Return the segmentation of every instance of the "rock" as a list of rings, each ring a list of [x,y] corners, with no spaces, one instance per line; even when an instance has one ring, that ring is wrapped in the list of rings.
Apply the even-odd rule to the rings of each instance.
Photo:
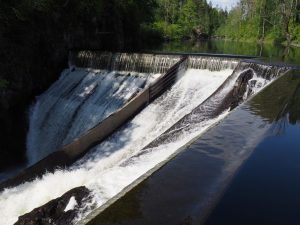
[[[230,106],[230,110],[231,110],[235,108],[242,102],[243,102],[243,98],[247,90],[248,83],[253,77],[253,71],[250,69],[249,69],[240,74],[240,75],[232,92],[232,98]],[[249,95],[249,93],[246,94]]]
[[[85,204],[90,201],[90,190],[83,186],[81,186],[70,190],[60,197],[53,200],[40,207],[39,207],[24,215],[19,217],[19,218],[15,225],[67,225],[72,224],[72,222],[76,217],[80,209],[82,209]],[[71,209],[67,211],[66,208],[71,200],[73,207],[67,207]],[[76,204],[74,204],[74,197],[76,201]]]
[[[241,73],[238,78],[232,90],[225,96],[224,97],[221,104],[216,108],[210,116],[212,117],[212,118],[217,116],[225,110],[230,109],[230,111],[234,109],[241,103],[244,101],[243,98],[247,90],[248,81],[253,78],[253,71],[252,69],[248,69]],[[222,87],[223,86],[219,87],[222,88]]]

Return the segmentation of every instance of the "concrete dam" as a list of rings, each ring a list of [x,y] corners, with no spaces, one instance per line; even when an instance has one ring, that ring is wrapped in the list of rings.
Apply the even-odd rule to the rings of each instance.
[[[136,185],[144,180],[196,140],[209,129],[219,123],[233,111],[273,82],[295,68],[289,65],[269,64],[243,56],[195,54],[140,53],[118,53],[87,51],[81,51],[70,54],[70,67],[62,72],[61,76],[47,91],[37,98],[30,110],[30,127],[27,138],[27,149],[28,167],[18,175],[0,183],[0,223],[4,225],[17,223],[19,217],[61,196],[68,191],[77,187],[84,186],[90,190],[89,199],[77,209],[73,224],[87,224],[105,209]],[[44,193],[36,194],[37,190],[44,190]]]

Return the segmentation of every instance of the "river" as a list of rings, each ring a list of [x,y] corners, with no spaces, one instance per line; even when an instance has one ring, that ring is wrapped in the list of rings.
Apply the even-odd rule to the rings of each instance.
[[[270,61],[282,62],[294,64],[300,64],[300,48],[292,47],[288,48],[279,44],[270,44],[272,43],[261,44],[250,42],[245,42],[217,40],[211,40],[209,41],[203,41],[193,42],[189,41],[179,42],[170,42],[162,44],[163,45],[153,47],[149,49],[154,51],[177,52],[186,52],[203,53],[226,54],[245,55],[252,56],[256,56],[265,58]]]
[[[121,224],[154,224],[195,224],[209,214],[208,224],[223,224],[224,220],[231,224],[249,224],[245,220],[255,223],[263,217],[264,224],[284,224],[285,218],[292,218],[291,222],[297,221],[297,198],[291,198],[297,195],[298,183],[296,174],[300,171],[297,148],[299,144],[297,137],[299,130],[299,72],[295,71],[269,87],[262,93],[236,110],[221,123],[209,131],[186,150],[135,189],[112,208],[113,219]],[[226,79],[233,72],[227,68],[217,72],[209,71],[205,67],[200,70],[189,70],[167,94],[146,109],[130,123],[101,145],[95,147],[92,153],[71,168],[51,174],[46,174],[42,179],[8,190],[0,195],[0,201],[3,225],[16,221],[17,217],[77,186],[84,185],[93,190],[95,194],[94,199],[99,207],[136,179],[174,153],[178,147],[184,145],[200,134],[219,119],[207,124],[203,122],[212,120],[208,115],[214,115],[212,108],[229,112],[222,108],[223,100],[234,85],[239,76],[245,72],[254,71],[257,65],[243,65],[230,76],[234,78]],[[172,52],[192,52],[247,55],[264,57],[266,61],[299,64],[300,48],[286,48],[276,45],[263,45],[215,40],[207,42],[166,43],[161,46],[146,50]],[[90,92],[89,86],[92,90],[101,85],[102,80],[99,74],[92,72],[85,82],[81,81],[72,88],[71,103],[81,102],[74,98],[79,96],[81,101],[98,91]],[[262,82],[257,89],[268,86],[273,77],[272,73],[273,69],[262,66],[255,74],[262,72],[263,78],[257,76],[253,86]],[[124,101],[130,98],[139,86],[133,88],[125,86]],[[170,140],[169,133],[173,135],[177,132],[181,132],[173,143],[164,143]],[[41,187],[48,187],[47,194],[33,195]],[[133,208],[130,215],[122,214],[122,210],[130,208],[136,204],[140,207]],[[37,100],[47,104],[49,98],[46,93]],[[113,76],[113,79],[127,80],[128,74]],[[273,214],[281,209],[281,205],[289,205],[281,214]],[[216,198],[220,200],[215,210],[211,211],[216,202]],[[65,94],[55,91],[55,95],[60,95],[62,100]],[[229,187],[222,198],[224,186]],[[82,111],[76,109],[71,111],[77,114]],[[219,89],[225,79],[227,84]],[[247,163],[239,169],[245,159]],[[128,90],[132,91],[131,95],[126,94]],[[82,116],[92,114],[83,112]],[[177,140],[183,141],[175,146]],[[133,79],[142,79],[138,75]],[[275,92],[279,98],[273,98]],[[118,215],[114,210],[121,210]],[[32,127],[43,127],[39,124]],[[248,85],[252,86],[250,78]],[[59,109],[65,109],[57,104]],[[35,116],[31,122],[36,122]],[[157,148],[157,143],[163,147]],[[273,220],[277,215],[279,220]],[[271,210],[264,211],[265,207]],[[53,85],[59,86],[61,82]],[[19,202],[18,206],[12,204]],[[263,206],[256,207],[258,203]],[[55,138],[61,138],[60,134]]]

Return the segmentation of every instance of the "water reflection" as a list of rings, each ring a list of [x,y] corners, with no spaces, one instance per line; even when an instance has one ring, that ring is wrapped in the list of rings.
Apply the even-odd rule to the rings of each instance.
[[[300,83],[297,88],[294,92],[294,93],[291,99],[290,99],[285,111],[284,112],[288,117],[291,124],[295,125],[298,123],[300,123]]]
[[[189,41],[183,42],[173,42],[165,43],[162,45],[151,50],[171,52],[202,52],[224,54],[231,54],[246,55],[264,57],[271,61],[280,61],[288,63],[299,64],[300,62],[300,48],[290,47],[286,47],[281,45],[275,44],[264,44],[249,42],[245,42],[217,40],[211,40],[209,41],[203,41],[193,42]]]
[[[289,73],[279,79],[279,82],[275,82],[268,88],[264,90],[262,94],[257,95],[249,104],[252,112],[262,117],[270,123],[276,122],[275,124],[278,131],[280,134],[284,129],[286,123],[296,124],[300,122],[300,71],[290,71]],[[273,97],[272,101],[269,100]],[[280,95],[277,94],[280,93]]]
[[[221,225],[225,224],[236,225],[247,225],[258,224],[271,225],[300,224],[299,197],[300,179],[299,181],[300,161],[299,141],[300,123],[300,92],[299,71],[294,71],[282,78],[253,99],[251,106],[253,112],[268,121],[272,129],[270,135],[266,138],[256,147],[254,152],[237,174],[230,187],[228,188],[223,197],[204,225]]]
[[[282,110],[279,115],[275,124],[274,125],[273,130],[276,135],[281,135],[285,134],[286,129],[288,128],[289,124],[294,125],[295,125],[300,122],[300,83],[293,93],[288,99],[286,103],[282,108]]]

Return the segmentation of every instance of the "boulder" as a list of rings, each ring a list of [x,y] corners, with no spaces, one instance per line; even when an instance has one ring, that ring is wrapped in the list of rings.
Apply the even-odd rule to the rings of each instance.
[[[248,97],[251,93],[246,93],[249,80],[250,80],[253,78],[254,74],[253,75],[253,70],[249,69],[241,73],[232,92],[232,98],[231,102],[230,107],[231,110],[235,108],[241,103],[245,100],[243,100],[245,93]],[[250,89],[249,91],[251,91]]]
[[[90,202],[90,190],[83,186],[81,186],[70,190],[60,197],[53,200],[40,207],[39,207],[24,215],[20,216],[18,220],[14,225],[67,225],[72,224],[72,222],[76,217],[80,209],[84,208],[85,203]]]

